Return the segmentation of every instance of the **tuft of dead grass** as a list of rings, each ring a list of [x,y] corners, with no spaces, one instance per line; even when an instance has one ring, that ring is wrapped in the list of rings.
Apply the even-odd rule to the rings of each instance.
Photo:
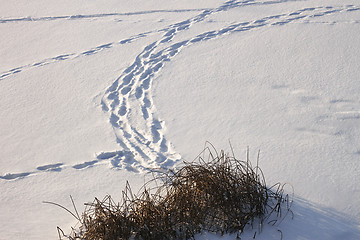
[[[256,220],[261,225],[267,221],[274,224],[281,218],[282,205],[286,202],[286,208],[289,213],[291,202],[288,195],[283,194],[283,185],[278,183],[270,188],[266,186],[264,175],[258,165],[252,167],[247,153],[246,161],[239,160],[223,151],[217,152],[211,144],[192,162],[184,162],[177,170],[169,170],[165,172],[153,171],[152,179],[146,183],[136,195],[132,193],[129,183],[127,183],[120,203],[116,203],[108,194],[103,200],[96,199],[91,203],[84,204],[87,206],[79,221],[81,225],[77,230],[73,230],[71,236],[65,236],[62,230],[58,228],[60,240],[63,236],[69,239],[106,240],[135,239],[151,240],[174,239],[191,239],[203,230],[222,234],[229,233],[242,233],[247,225],[252,225]]]

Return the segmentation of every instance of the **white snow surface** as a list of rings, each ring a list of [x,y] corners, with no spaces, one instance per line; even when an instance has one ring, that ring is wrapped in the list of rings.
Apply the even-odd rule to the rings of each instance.
[[[41,202],[50,201],[72,208],[69,195],[73,196],[79,211],[83,210],[82,204],[109,194],[119,200],[127,179],[136,191],[145,181],[147,168],[169,168],[185,160],[192,161],[203,148],[205,141],[209,141],[219,149],[230,151],[229,140],[238,158],[244,159],[249,146],[251,160],[255,160],[260,149],[260,164],[269,186],[278,182],[291,184],[294,188],[293,219],[291,213],[275,226],[266,224],[260,233],[258,226],[250,227],[240,236],[244,239],[271,239],[318,239],[360,239],[360,2],[355,0],[170,0],[91,0],[52,1],[0,0],[0,232],[0,239],[57,239],[57,225],[69,233],[76,220],[63,209]],[[221,236],[209,233],[199,234],[196,239],[234,239],[236,235]]]

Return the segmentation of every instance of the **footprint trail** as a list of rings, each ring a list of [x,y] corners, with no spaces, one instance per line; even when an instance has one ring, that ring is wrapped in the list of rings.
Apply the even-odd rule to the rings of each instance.
[[[201,11],[202,13],[196,16],[195,18],[188,20],[157,30],[149,31],[137,34],[121,40],[108,43],[97,46],[79,53],[64,53],[54,57],[50,57],[42,60],[21,66],[15,67],[9,70],[0,73],[0,81],[5,79],[13,75],[32,69],[61,61],[69,60],[81,57],[91,56],[120,45],[131,43],[139,39],[147,37],[153,34],[165,32],[168,34],[166,38],[164,38],[162,43],[171,41],[174,35],[172,33],[176,27],[181,27],[177,30],[184,30],[189,26],[185,23],[192,21],[194,23],[202,21],[207,16],[214,13],[228,10],[234,8],[252,5],[275,4],[291,1],[297,1],[295,0],[284,0],[259,2],[254,0],[240,1],[231,0],[227,2],[219,8],[213,9],[188,9],[166,10],[158,10],[122,13],[105,13],[101,14],[79,15],[60,16],[38,17],[28,17],[30,16],[15,18],[7,18],[9,19],[0,18],[0,24],[7,24],[17,22],[28,22],[51,21],[57,20],[60,21],[89,19],[90,20],[95,20],[99,18],[106,18],[120,16],[127,16],[158,13],[167,12],[177,13],[186,12],[197,12]]]
[[[267,4],[277,4],[293,0],[267,1],[237,1],[233,0],[226,2],[218,8],[204,10],[196,16],[174,24],[162,29],[138,34],[123,40],[99,46],[80,53],[65,54],[36,63],[12,69],[7,72],[0,74],[0,80],[24,70],[60,61],[64,61],[78,57],[92,56],[101,51],[109,49],[118,45],[128,43],[155,33],[163,33],[161,38],[144,47],[134,60],[112,84],[107,90],[101,101],[102,109],[108,114],[117,142],[122,149],[121,151],[105,152],[100,154],[93,160],[75,164],[71,166],[61,163],[39,166],[33,172],[15,173],[10,173],[0,176],[0,179],[11,180],[21,179],[30,175],[39,174],[43,172],[59,172],[66,168],[81,170],[103,163],[108,163],[112,168],[125,169],[135,172],[145,171],[150,168],[169,168],[178,163],[181,158],[165,135],[166,129],[165,123],[157,114],[153,101],[151,88],[155,77],[165,66],[185,48],[198,43],[232,34],[268,27],[276,27],[300,21],[305,23],[319,17],[351,11],[360,11],[360,7],[352,5],[340,6],[333,6],[305,8],[294,11],[243,22],[236,22],[216,30],[204,32],[181,41],[175,41],[176,34],[191,28],[197,23],[204,21],[209,15],[227,11],[234,8],[245,6]],[[360,119],[358,111],[340,115],[345,119]]]
[[[255,4],[255,1],[228,1],[223,5],[216,9],[203,11],[201,14],[182,22],[172,25],[166,33],[159,40],[152,43],[145,47],[135,60],[108,89],[102,100],[102,104],[103,110],[109,112],[110,116],[110,123],[112,124],[118,142],[125,150],[134,153],[135,160],[130,163],[131,167],[139,170],[154,167],[159,167],[166,168],[175,164],[180,158],[164,134],[165,125],[163,121],[157,116],[151,93],[151,88],[155,75],[184,48],[190,46],[195,43],[212,39],[236,32],[241,32],[268,26],[279,26],[303,19],[308,19],[346,11],[350,11],[357,8],[353,6],[337,7],[326,7],[306,8],[290,13],[270,16],[249,22],[241,22],[232,24],[216,31],[211,31],[203,33],[183,41],[175,42],[171,45],[167,47],[163,47],[165,43],[172,43],[177,33],[189,29],[193,25],[204,20],[209,15],[246,4]]]

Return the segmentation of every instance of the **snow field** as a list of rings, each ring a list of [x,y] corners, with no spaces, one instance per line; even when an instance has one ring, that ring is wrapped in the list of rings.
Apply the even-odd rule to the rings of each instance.
[[[250,146],[252,160],[260,148],[260,164],[269,183],[289,182],[295,187],[294,220],[286,218],[279,227],[265,226],[262,234],[257,234],[256,239],[279,239],[279,234],[283,233],[285,239],[358,239],[360,215],[358,207],[360,196],[359,186],[360,130],[359,37],[360,7],[357,1],[289,1],[285,0],[265,1],[140,1],[96,1],[37,1],[32,3],[25,1],[1,2],[0,13],[0,54],[1,131],[0,174],[2,239],[56,239],[56,225],[66,230],[75,223],[71,216],[56,207],[41,204],[42,201],[53,201],[64,205],[70,203],[68,196],[72,195],[79,204],[109,193],[116,199],[128,179],[132,186],[141,186],[147,167],[172,167],[183,159],[191,160],[198,154],[207,139],[220,148],[229,149],[228,140],[232,142],[237,158],[245,157],[246,146]],[[221,237],[206,233],[197,239],[218,239]],[[250,230],[241,236],[250,240],[257,229]]]

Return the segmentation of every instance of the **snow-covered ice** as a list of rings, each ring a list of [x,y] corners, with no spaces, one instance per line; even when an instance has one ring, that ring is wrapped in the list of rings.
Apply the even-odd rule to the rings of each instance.
[[[145,180],[146,167],[170,168],[183,160],[193,160],[203,147],[206,140],[221,148],[229,150],[229,139],[238,158],[243,158],[248,145],[253,160],[260,149],[260,164],[269,185],[278,182],[291,183],[295,190],[294,218],[287,216],[278,227],[266,225],[260,234],[256,227],[243,233],[242,239],[251,239],[256,231],[256,239],[304,239],[360,239],[360,103],[360,3],[355,0],[251,0],[237,1],[205,0],[201,1],[179,0],[130,1],[126,0],[62,1],[49,0],[29,1],[22,0],[6,1],[0,0],[0,192],[0,239],[57,239],[56,225],[67,231],[77,223],[68,213],[42,201],[56,202],[71,208],[70,194],[81,209],[83,203],[108,194],[119,200],[127,179],[136,190]],[[233,239],[234,236],[221,236],[205,233],[196,239]]]

